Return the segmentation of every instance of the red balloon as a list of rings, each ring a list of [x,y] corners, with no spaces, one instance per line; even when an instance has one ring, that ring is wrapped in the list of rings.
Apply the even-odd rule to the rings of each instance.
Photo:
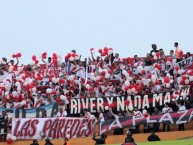
[[[109,49],[106,47],[105,46],[104,51],[107,55]]]
[[[168,61],[171,62],[173,62],[173,58],[172,57],[168,57]]]
[[[56,58],[57,58],[57,54],[55,53],[53,53],[53,57]]]
[[[60,101],[59,104],[60,106],[64,106],[64,102],[62,101]]]
[[[76,54],[74,53],[71,54],[72,57],[76,57]]]
[[[20,57],[22,56],[20,52],[18,54],[17,52],[17,57],[21,58]]]
[[[6,144],[11,144],[12,143],[12,139],[10,138],[9,139],[8,138],[6,142],[8,143]]]
[[[156,55],[159,59],[160,53],[159,52],[156,52]]]
[[[42,54],[42,58],[45,59],[48,57],[44,54]]]
[[[56,91],[52,91],[52,94],[55,95],[57,94]]]
[[[144,116],[146,119],[148,117],[148,113],[145,113]]]
[[[45,52],[42,54],[46,56],[47,54],[47,52]]]
[[[183,51],[181,51],[180,50],[179,55],[183,55]]]
[[[110,108],[114,108],[114,104],[110,104],[109,107]]]
[[[182,76],[182,80],[184,80],[185,81],[187,77],[184,75]]]
[[[102,49],[100,49],[97,51],[101,54],[102,53]]]
[[[36,56],[34,54],[32,57],[33,62],[34,61],[36,60]]]
[[[141,72],[142,75],[145,75],[146,73],[145,69],[144,71],[143,69]]]
[[[103,76],[105,76],[106,72],[104,71],[102,71],[101,74]]]
[[[102,56],[106,56],[107,54],[108,53],[104,52],[100,55]]]
[[[167,83],[165,84],[170,83],[170,79],[167,75],[164,79],[164,82]]]
[[[182,79],[180,83],[182,85],[186,84],[185,83],[185,80]]]
[[[38,60],[34,60],[36,65],[37,64],[40,62]]]
[[[15,58],[16,56],[17,55],[13,54],[12,57]]]
[[[94,49],[95,48],[90,48],[90,51],[93,51]]]
[[[160,84],[159,80],[156,80],[155,83],[155,85],[159,85]]]
[[[130,102],[129,100],[125,100],[124,103],[125,106],[127,106],[131,103]]]
[[[57,64],[57,59],[54,59],[52,60],[54,64]]]
[[[178,65],[177,67],[176,65],[175,70],[178,71],[179,69]]]
[[[150,74],[148,74],[148,78],[151,79],[152,77],[152,75]]]
[[[60,101],[60,98],[56,98],[56,102],[60,103],[61,99]]]

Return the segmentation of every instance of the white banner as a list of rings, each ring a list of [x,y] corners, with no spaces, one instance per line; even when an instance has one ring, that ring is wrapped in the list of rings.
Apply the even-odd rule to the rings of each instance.
[[[181,61],[177,63],[176,63],[180,68],[183,67],[190,66],[193,62],[193,56],[192,56],[188,57],[188,58]]]
[[[41,139],[47,137],[51,138],[52,139],[56,139],[65,138],[67,134],[69,134],[71,138],[83,137],[87,137],[92,135],[94,126],[94,120],[89,120],[85,118],[75,118],[68,117],[64,118],[31,118],[13,119],[12,124],[12,135],[16,136],[19,139]]]

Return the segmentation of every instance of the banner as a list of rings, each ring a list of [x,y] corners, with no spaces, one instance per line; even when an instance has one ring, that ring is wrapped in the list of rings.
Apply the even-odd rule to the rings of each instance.
[[[168,113],[157,115],[150,116],[146,117],[138,118],[134,116],[132,117],[124,117],[112,120],[109,120],[102,123],[101,126],[100,134],[105,133],[105,132],[119,128],[130,127],[137,125],[147,124],[154,123],[159,123],[176,124],[183,124],[189,122],[193,117],[193,109],[189,109],[184,111],[172,113]]]
[[[138,107],[138,109],[151,108],[151,107],[160,106],[168,102],[175,101],[174,98],[174,97],[178,100],[189,99],[189,93],[190,89],[189,87],[185,89],[184,89],[179,92],[177,91],[171,92],[167,92],[156,94],[143,95],[127,96],[108,97],[92,98],[88,98],[82,99],[84,98],[72,99],[71,98],[69,106],[70,112],[70,114],[80,114],[83,108],[88,108],[91,113],[95,113],[99,111],[99,109],[100,109],[104,110],[105,106],[109,106],[110,104],[114,104],[116,110],[119,111],[124,111],[126,106],[125,105],[125,100],[129,100],[133,107]],[[182,98],[181,94],[186,94],[185,98],[184,95]]]
[[[192,56],[188,57],[188,58],[181,61],[177,63],[180,68],[183,67],[190,66],[193,62],[193,56]]]
[[[41,139],[47,137],[51,138],[52,139],[58,139],[66,137],[67,134],[74,138],[79,137],[87,137],[92,135],[93,131],[94,124],[94,120],[90,120],[83,118],[72,118],[68,117],[66,118],[34,118],[26,119],[28,118],[17,119],[13,119],[12,124],[12,135],[16,136],[19,139]]]
[[[4,109],[5,110],[6,110],[8,114],[12,116],[14,118],[35,118],[39,116],[40,114],[42,115],[46,114],[47,117],[55,117],[58,111],[59,106],[58,103],[53,103],[51,104],[50,104],[46,106],[42,106],[37,108],[29,109],[15,108],[11,109],[7,108],[3,109],[5,108],[0,108],[0,115]]]
[[[42,86],[42,87],[51,86],[52,84],[53,83],[49,81],[49,78],[44,78],[40,81],[39,81],[38,85],[39,87]]]

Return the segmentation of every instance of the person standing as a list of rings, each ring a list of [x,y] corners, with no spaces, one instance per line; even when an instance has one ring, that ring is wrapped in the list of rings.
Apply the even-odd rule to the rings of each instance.
[[[175,103],[178,107],[178,112],[185,111],[186,109],[186,108],[183,101],[180,101],[180,103],[177,102],[177,100],[175,100]],[[180,131],[184,131],[184,124],[183,123],[178,125],[178,130]]]
[[[173,109],[167,105],[169,104],[167,103],[165,103],[163,110],[162,108],[162,113],[165,114],[165,113],[169,113],[173,112]],[[170,124],[163,123],[163,130],[164,132],[167,126],[167,131],[170,131]]]
[[[107,135],[105,134],[101,134],[101,137],[100,138],[96,138],[95,134],[92,139],[95,141],[95,145],[104,144],[106,144],[105,141],[107,137]]]
[[[2,141],[6,142],[6,138],[8,130],[8,116],[6,111],[4,111],[6,110],[2,111],[2,115],[0,115],[0,142],[4,142]]]
[[[153,122],[153,127],[156,132],[158,132],[159,131],[160,123],[158,122],[154,123]],[[154,109],[154,113],[153,111],[152,115],[158,115],[162,113],[158,110],[158,107],[155,107]]]

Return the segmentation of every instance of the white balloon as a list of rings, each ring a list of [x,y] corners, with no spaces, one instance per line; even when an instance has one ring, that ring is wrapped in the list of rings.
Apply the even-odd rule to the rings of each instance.
[[[147,110],[145,108],[142,112],[143,115],[147,113]]]
[[[52,91],[52,89],[51,88],[47,88],[46,91],[46,93],[50,94]]]
[[[12,135],[11,134],[7,134],[7,139],[11,139]]]
[[[185,80],[185,84],[189,84],[190,81],[187,79]]]
[[[113,50],[109,50],[108,53],[108,55],[111,55],[113,52]]]
[[[24,100],[19,103],[23,106],[24,105],[26,105],[26,101]]]
[[[107,80],[110,76],[110,74],[108,72],[106,75],[105,73],[105,78],[107,78]]]
[[[123,70],[122,73],[124,75],[128,72],[125,70]]]
[[[170,88],[170,84],[168,82],[166,85],[166,88]]]
[[[190,76],[189,79],[191,81],[193,81],[193,76]]]
[[[157,60],[158,59],[156,55],[154,55],[154,60]]]
[[[61,62],[62,60],[59,56],[57,59],[57,62]]]
[[[21,91],[21,87],[19,85],[17,88],[18,93],[19,92]]]
[[[109,110],[109,106],[105,106],[105,110]]]
[[[128,109],[131,111],[133,111],[133,106],[130,105]]]
[[[19,72],[23,71],[22,70],[22,67],[18,67],[17,70]]]
[[[143,68],[142,66],[138,66],[139,73],[140,72],[144,69]]]
[[[175,80],[170,79],[170,83],[171,85],[174,81]]]
[[[32,92],[36,92],[36,88],[34,86],[32,89]]]
[[[74,61],[74,57],[71,56],[69,59],[69,61]]]
[[[62,95],[60,97],[61,100],[65,101],[67,98],[66,96]]]
[[[7,90],[5,93],[5,96],[8,96],[9,94],[9,92]]]
[[[65,100],[65,104],[69,104],[69,100]]]
[[[184,73],[184,70],[179,70],[178,72],[180,75]]]
[[[12,117],[9,113],[8,115],[8,119],[11,119]]]
[[[91,53],[94,54],[95,52],[96,51],[92,50]]]
[[[17,87],[22,85],[18,82],[15,83],[15,84]]]
[[[57,83],[57,78],[53,77],[52,80],[53,83]]]
[[[87,83],[85,87],[88,89],[90,89],[90,85],[88,84]]]
[[[70,80],[74,80],[75,75],[74,77],[74,75],[71,75],[67,78]]]
[[[68,135],[67,133],[66,138],[68,138],[69,140],[70,136],[69,133]]]
[[[155,56],[155,52],[152,52],[152,55]]]
[[[130,81],[134,78],[131,77],[127,77],[127,80]]]
[[[76,55],[75,60],[79,60],[79,57],[77,56]]]
[[[12,94],[14,97],[17,96],[17,92],[15,91],[13,91]]]
[[[95,117],[94,115],[90,115],[90,119],[92,120],[96,118]]]
[[[11,139],[11,140],[15,141],[17,139],[16,136],[12,136]]]
[[[178,83],[180,83],[182,79],[181,77],[178,77],[177,80]]]
[[[125,82],[125,86],[129,86],[130,84],[130,83],[127,79]]]

